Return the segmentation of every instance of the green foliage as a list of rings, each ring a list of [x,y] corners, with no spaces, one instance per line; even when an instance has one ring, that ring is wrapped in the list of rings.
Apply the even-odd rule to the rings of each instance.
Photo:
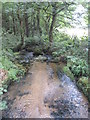
[[[70,69],[71,67],[71,70],[74,75],[75,76],[79,77],[80,76],[88,76],[88,65],[86,61],[82,59],[77,58],[73,56],[68,56],[68,65]]]
[[[4,56],[3,58],[2,56],[2,61],[1,61],[4,68],[4,69],[9,70],[11,67],[16,68],[18,68],[14,65],[16,64],[12,64],[14,63],[8,59],[8,58]]]
[[[42,54],[42,49],[38,47],[37,46],[34,50],[34,52],[37,56],[38,55]]]
[[[13,80],[14,81],[19,79],[19,76],[22,76],[25,71],[21,69],[17,66],[18,65],[14,63],[6,57],[2,57],[2,61],[0,61],[1,62],[3,67],[2,68],[8,71],[8,80]]]
[[[23,76],[25,72],[25,70],[20,68],[23,66],[19,65],[18,65],[14,63],[9,59],[8,58],[7,56],[3,56],[1,61],[1,58],[0,61],[0,68],[1,68],[7,71],[8,73],[7,79],[2,81],[2,86],[0,86],[0,98],[6,91],[7,93],[7,90],[8,86],[11,82],[20,80],[21,76]],[[7,108],[6,101],[1,101],[0,104],[0,110],[6,109]]]
[[[61,56],[61,55],[68,56],[75,56],[80,58],[81,59],[87,60],[88,56],[88,50],[86,50],[88,47],[88,36],[84,36],[80,39],[76,37],[72,38],[68,35],[64,34],[66,33],[61,33],[61,34],[57,32],[55,36],[54,37],[54,42],[52,46],[52,50],[53,52],[52,53],[54,57]]]
[[[74,76],[70,70],[68,66],[64,66],[66,67],[63,67],[63,72],[69,77],[73,80],[74,80]]]
[[[83,77],[79,79],[78,82],[78,83],[82,83],[84,86],[88,87],[88,77]],[[89,87],[90,87],[90,86],[89,85]]]
[[[57,34],[57,36],[55,36],[55,38],[54,42],[52,46],[52,48],[53,54],[52,52],[53,56],[57,57],[56,56],[64,55],[62,54],[66,55],[70,53],[71,49],[73,46],[73,40],[69,35],[62,33],[61,34]]]
[[[78,80],[77,84],[78,86],[88,98],[89,102],[90,100],[89,92],[90,84],[88,81],[88,77],[82,77]]]
[[[0,87],[0,96],[5,92],[7,92],[7,89],[3,87]]]
[[[0,68],[4,68],[4,67],[0,61]]]
[[[10,34],[6,33],[5,35],[4,33],[2,44],[2,56],[0,56],[0,69],[2,69],[6,71],[7,71],[8,75],[7,73],[7,78],[3,80],[2,81],[0,88],[0,98],[3,94],[3,93],[7,92],[7,90],[8,86],[11,82],[20,80],[21,76],[23,76],[25,72],[25,70],[20,68],[23,66],[22,65],[18,65],[15,61],[15,56],[16,58],[17,54],[13,54],[15,53],[11,50],[12,48],[13,47],[14,47],[17,41],[17,39],[13,34],[13,38],[12,35],[10,37]],[[7,102],[3,101],[1,102],[0,103],[0,109],[2,110],[6,108],[6,103]],[[15,40],[13,41],[15,42],[11,42],[14,37]]]
[[[3,110],[7,108],[7,104],[6,101],[0,101],[0,110]]]
[[[32,37],[27,38],[29,37],[25,37],[25,42],[24,40],[25,44],[25,45],[29,43],[29,44],[33,45],[37,45],[35,44],[39,45],[40,41],[40,37],[39,39],[38,35],[36,35]]]
[[[55,51],[56,52],[52,52],[52,55],[55,57],[59,56],[59,53]]]
[[[70,3],[64,2],[55,2],[57,3],[49,2],[40,2],[42,3],[36,2],[24,3],[20,2],[22,3],[5,3],[1,6],[3,7],[2,14],[3,31],[2,38],[2,57],[0,57],[0,68],[5,70],[8,71],[8,79],[4,81],[4,86],[2,87],[0,89],[0,93],[2,94],[7,90],[7,86],[5,86],[8,83],[12,81],[18,81],[25,72],[25,70],[22,65],[18,64],[15,60],[16,56],[18,59],[18,53],[13,53],[13,48],[17,47],[17,45],[21,45],[21,49],[25,47],[27,47],[25,49],[29,51],[29,50],[34,52],[36,54],[42,54],[42,51],[47,53],[49,46],[52,53],[52,54],[56,61],[59,61],[60,56],[68,56],[68,62],[67,66],[63,68],[63,71],[72,79],[74,79],[72,73],[76,76],[80,77],[81,76],[87,77],[88,75],[88,64],[87,66],[88,51],[85,49],[88,48],[88,36],[84,36],[80,39],[76,37],[76,36],[72,38],[68,35],[64,33],[60,33],[57,28],[61,28],[66,26],[68,27],[72,27],[70,26],[72,19],[72,15],[74,11],[77,6],[77,4]],[[50,40],[49,39],[50,27],[54,36],[53,37],[52,35],[53,41],[50,47]],[[57,14],[55,20],[55,22],[53,18],[55,14]],[[87,16],[85,16],[86,22],[87,20]],[[23,44],[22,46],[22,42],[23,40]],[[5,103],[2,104],[5,105]],[[86,6],[85,4],[84,7]]]
[[[9,73],[8,78],[14,80],[18,80],[17,75],[19,70],[11,68],[10,68],[8,73],[8,75]]]
[[[18,34],[17,36],[13,34],[10,34],[3,29],[2,38],[2,46],[3,50],[4,48],[8,50],[8,48],[11,52],[11,48],[12,49],[20,43],[20,36]]]

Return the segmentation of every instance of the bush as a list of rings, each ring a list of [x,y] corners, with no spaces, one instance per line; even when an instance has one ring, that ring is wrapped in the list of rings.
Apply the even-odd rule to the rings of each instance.
[[[86,61],[82,59],[77,58],[73,56],[69,56],[67,57],[68,59],[68,66],[74,75],[75,76],[79,77],[82,76],[88,76],[88,65]]]
[[[3,110],[7,108],[7,102],[5,101],[0,101],[0,110]]]
[[[25,69],[21,69],[14,63],[6,57],[4,57],[6,56],[2,57],[2,61],[0,61],[0,62],[2,66],[1,66],[4,70],[8,71],[8,77],[7,80],[8,78],[7,82],[8,80],[11,81],[19,80],[19,77],[23,75],[25,71],[23,70]],[[20,74],[19,75],[19,73],[20,73]]]
[[[2,36],[2,48],[4,49],[8,49],[6,50],[11,49],[12,49],[19,44],[21,39],[20,36],[17,36],[13,34],[10,34],[6,32],[4,32]]]
[[[88,91],[89,93],[90,83],[88,81],[88,77],[82,77],[78,80],[77,85],[83,92],[88,98],[90,102],[90,97]]]
[[[3,93],[7,92],[7,89],[9,85],[11,82],[20,80],[21,76],[25,73],[25,70],[20,68],[22,67],[20,65],[18,68],[17,64],[16,64],[10,60],[7,56],[2,56],[2,58],[0,58],[0,69],[7,71],[8,75],[7,73],[7,78],[1,81],[0,90],[0,98],[3,94]],[[0,110],[6,109],[7,108],[6,103],[6,101],[1,101],[0,104]]]
[[[63,68],[63,72],[69,77],[73,80],[74,80],[74,77],[70,70],[68,66],[66,66]]]
[[[19,42],[17,38],[17,36],[16,38],[13,34],[11,35],[12,34],[9,35],[8,33],[4,33],[3,35],[2,48],[2,56],[0,56],[0,68],[2,71],[6,71],[7,72],[6,76],[8,77],[4,77],[4,78],[3,80],[1,76],[0,89],[0,98],[3,94],[3,93],[7,92],[7,90],[8,86],[11,82],[20,80],[21,76],[26,72],[24,71],[26,70],[22,69],[21,68],[22,65],[18,66],[17,62],[16,64],[15,61],[15,56],[16,56],[12,50],[12,49],[16,44],[17,46],[17,42]],[[6,108],[7,107],[6,105],[6,101],[0,101],[0,110],[2,110]],[[13,43],[12,41],[13,38]]]

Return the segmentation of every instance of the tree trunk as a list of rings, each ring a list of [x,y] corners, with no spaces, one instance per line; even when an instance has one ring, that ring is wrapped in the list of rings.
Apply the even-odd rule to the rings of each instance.
[[[37,30],[40,36],[42,35],[42,32],[40,26],[40,10],[38,8],[37,13]]]
[[[29,17],[31,17],[30,26],[30,36],[33,37],[34,36],[33,29],[33,22],[32,15]]]
[[[52,21],[49,32],[49,42],[52,43],[53,41],[53,29],[55,22],[56,15],[53,15],[52,20]]]
[[[53,41],[53,28],[55,23],[56,17],[56,3],[52,3],[52,20],[49,32],[49,39],[50,45]]]
[[[25,19],[25,26],[26,30],[25,33],[26,31],[26,36],[29,37],[29,31],[28,20],[28,16],[26,12],[24,13]]]
[[[25,44],[24,43],[24,39],[23,26],[23,21],[20,21],[21,31],[21,45]]]
[[[12,13],[13,23],[13,30],[15,36],[16,34],[15,22],[13,10],[12,9]]]
[[[24,35],[23,28],[24,30],[23,25],[23,23],[22,18],[21,20],[19,13],[19,9],[17,14],[19,21],[20,25],[20,29],[21,41],[21,48],[23,46],[24,42]]]
[[[35,31],[36,30],[35,23],[35,18],[36,20],[35,16],[35,12],[33,12],[31,16],[31,33],[32,37],[34,37]]]
[[[13,50],[15,52],[17,52],[21,50],[24,43],[24,33],[22,32],[22,28],[21,30],[21,34],[20,32],[21,38],[21,43],[16,46]],[[20,24],[20,28],[24,27],[23,26],[22,27],[23,23],[21,19],[19,19]]]
[[[20,28],[21,40],[22,45],[23,43],[24,38],[23,33],[23,25],[22,18],[21,20],[19,13],[19,9],[17,14],[20,25]]]
[[[36,21],[35,22],[36,19],[34,15],[33,22],[33,31],[35,34],[36,28],[36,23],[35,25]]]

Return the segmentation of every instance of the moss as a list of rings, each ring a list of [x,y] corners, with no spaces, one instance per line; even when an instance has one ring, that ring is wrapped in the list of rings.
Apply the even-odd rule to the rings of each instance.
[[[71,72],[68,66],[64,66],[66,67],[63,67],[63,72],[69,77],[73,80],[74,80],[74,76]]]

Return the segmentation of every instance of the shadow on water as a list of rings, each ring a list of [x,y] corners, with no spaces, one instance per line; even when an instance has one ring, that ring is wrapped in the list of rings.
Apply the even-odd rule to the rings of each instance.
[[[62,70],[58,69],[57,71],[58,65],[57,63],[57,66],[55,63],[53,68],[53,66],[50,62],[50,67],[54,70],[54,74],[56,71],[58,79],[57,77],[56,79],[56,75],[53,79],[56,80],[59,85],[59,86],[56,91],[53,97],[52,96],[53,100],[49,102],[50,104],[49,103],[49,108],[50,108],[52,112],[51,111],[51,115],[55,117],[56,118],[88,118],[88,102],[86,98],[83,94],[84,93],[79,92],[78,88],[76,87],[75,83],[73,83],[71,79],[62,72]],[[56,65],[56,69],[55,68]]]
[[[4,111],[3,112],[3,117],[8,118],[58,118],[88,118],[88,102],[84,95],[78,91],[77,87],[75,85],[70,79],[69,77],[68,77],[60,71],[59,70],[57,71],[58,64],[52,63],[40,62],[34,61],[32,66],[31,67],[28,72],[31,74],[27,74],[26,78],[22,79],[19,83],[14,84],[11,86],[10,86],[9,90],[5,95],[4,93],[4,98],[7,102],[8,107],[9,108]]]

